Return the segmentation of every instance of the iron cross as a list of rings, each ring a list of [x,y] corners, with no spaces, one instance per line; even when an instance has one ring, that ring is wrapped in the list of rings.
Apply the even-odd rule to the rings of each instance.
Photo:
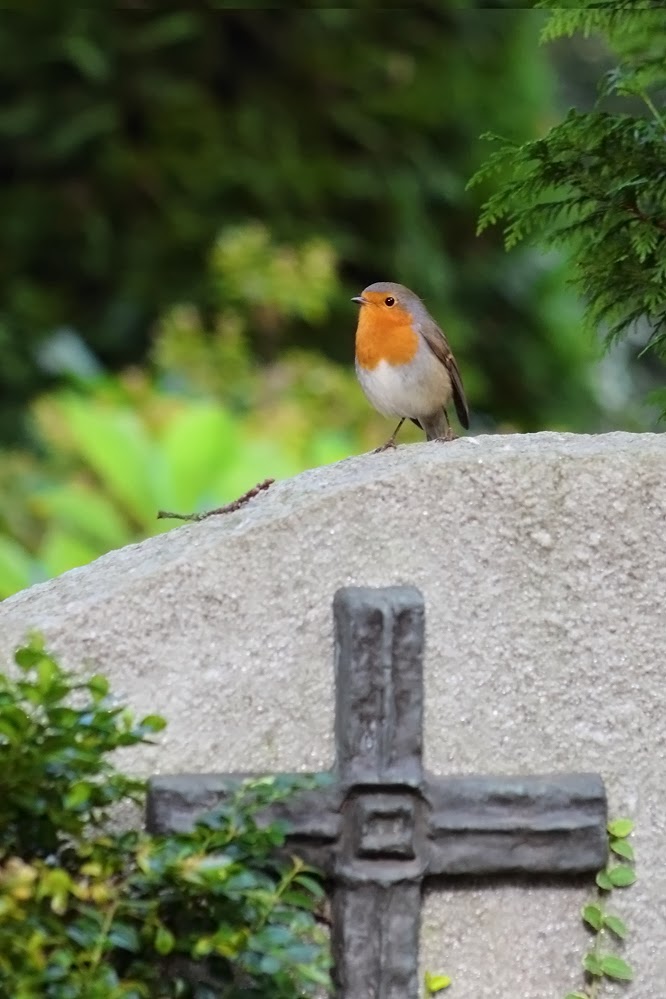
[[[428,876],[491,875],[576,875],[601,868],[606,860],[606,797],[602,778],[591,773],[542,776],[430,776],[422,767],[424,604],[420,592],[408,586],[381,589],[345,588],[334,597],[336,710],[334,782],[321,790],[304,792],[271,809],[270,817],[286,818],[291,828],[289,848],[327,875],[332,888],[332,943],[337,999],[418,999],[418,954],[422,885]],[[158,776],[150,781],[147,824],[154,833],[190,829],[198,815],[210,810],[247,774]]]

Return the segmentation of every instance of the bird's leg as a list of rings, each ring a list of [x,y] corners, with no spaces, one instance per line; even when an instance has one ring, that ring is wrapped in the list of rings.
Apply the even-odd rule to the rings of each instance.
[[[396,437],[403,424],[405,421],[406,417],[403,417],[389,439],[381,446],[375,449],[372,453],[377,454],[389,449],[396,447]]]
[[[445,434],[439,437],[435,438],[438,442],[447,442],[452,441],[458,439],[456,434],[452,430],[446,409],[443,410],[446,426]]]

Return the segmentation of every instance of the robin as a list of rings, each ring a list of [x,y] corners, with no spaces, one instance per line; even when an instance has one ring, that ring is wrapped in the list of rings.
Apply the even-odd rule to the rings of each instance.
[[[355,344],[355,366],[358,379],[368,400],[382,414],[401,418],[400,422],[387,442],[373,453],[377,453],[396,446],[396,437],[405,420],[410,419],[425,432],[427,440],[451,441],[457,438],[450,425],[446,408],[452,399],[460,422],[465,429],[469,428],[469,413],[459,369],[445,337],[418,296],[403,285],[390,282],[378,282],[370,285],[352,300],[360,305]]]

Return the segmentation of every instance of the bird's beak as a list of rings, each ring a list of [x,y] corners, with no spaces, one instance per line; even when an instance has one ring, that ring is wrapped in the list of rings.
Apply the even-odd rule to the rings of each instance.
[[[365,300],[361,294],[360,296],[356,296],[351,299],[351,301],[352,301],[359,304],[360,305],[368,304],[366,298]]]

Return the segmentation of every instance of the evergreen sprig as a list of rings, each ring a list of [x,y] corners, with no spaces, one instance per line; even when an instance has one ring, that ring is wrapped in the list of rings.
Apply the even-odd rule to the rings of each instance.
[[[608,344],[627,335],[639,319],[649,325],[647,348],[666,356],[666,22],[662,6],[641,0],[579,0],[574,8],[552,0],[544,0],[537,6],[554,9],[541,35],[544,42],[579,32],[600,34],[619,63],[601,82],[599,101],[592,112],[571,111],[541,139],[518,144],[492,134],[485,137],[501,144],[469,182],[472,187],[500,172],[499,186],[483,205],[478,231],[503,222],[507,250],[524,239],[548,247],[566,245],[574,261],[574,280],[583,295],[588,323],[604,330]],[[634,100],[625,111],[605,110],[598,103],[609,96]],[[643,113],[635,112],[636,98],[642,102]]]

